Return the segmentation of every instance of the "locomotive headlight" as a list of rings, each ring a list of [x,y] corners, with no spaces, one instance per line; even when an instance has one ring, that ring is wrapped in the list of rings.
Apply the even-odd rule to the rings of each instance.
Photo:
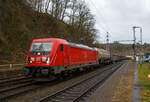
[[[33,57],[29,57],[28,59],[30,64],[31,63],[36,60],[35,59],[34,57]]]
[[[51,58],[47,57],[46,62],[46,64],[49,64],[50,63],[50,59]]]
[[[50,58],[48,57],[42,57],[42,61],[45,62],[47,63],[45,64],[49,64],[50,62]]]
[[[34,57],[30,57],[30,61],[35,61],[35,58]]]
[[[42,60],[43,62],[47,60],[47,58],[46,57],[42,57]]]

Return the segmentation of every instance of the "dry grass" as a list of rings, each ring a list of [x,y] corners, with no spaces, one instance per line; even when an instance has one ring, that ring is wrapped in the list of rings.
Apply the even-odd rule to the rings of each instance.
[[[113,96],[112,101],[113,102],[132,102],[132,93],[134,78],[134,68],[128,68],[124,69],[127,70],[125,71],[129,73],[123,73],[122,71],[122,75],[118,81],[118,83]]]

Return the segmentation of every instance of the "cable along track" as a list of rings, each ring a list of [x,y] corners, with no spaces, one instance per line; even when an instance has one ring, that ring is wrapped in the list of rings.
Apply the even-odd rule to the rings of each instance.
[[[99,86],[104,83],[107,78],[111,76],[117,69],[122,68],[120,67],[124,64],[123,63],[119,63],[119,64],[110,68],[111,67],[104,69],[104,70],[100,72],[95,75],[91,76],[90,77],[75,84],[71,86],[65,88],[55,93],[42,98],[43,99],[41,99],[35,102],[78,102],[83,99],[86,95],[94,89],[95,89]]]

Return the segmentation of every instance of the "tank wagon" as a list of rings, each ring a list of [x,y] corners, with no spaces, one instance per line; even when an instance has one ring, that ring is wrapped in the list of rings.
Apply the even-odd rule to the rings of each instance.
[[[102,49],[96,48],[98,52],[99,62],[99,64],[107,64],[114,63],[120,61],[125,60],[128,58],[125,56],[121,56],[115,53],[110,53],[112,52]]]
[[[125,60],[129,59],[125,56],[122,56],[115,53],[112,53],[111,58],[112,62],[116,62],[124,60]]]
[[[112,62],[110,52],[106,50],[102,49],[96,48],[98,52],[99,60],[99,64],[108,64]]]
[[[98,65],[99,61],[99,58],[97,49],[89,47],[84,45],[72,43],[67,41],[63,39],[55,38],[44,38],[42,39],[37,39],[33,40],[29,49],[27,57],[27,66],[25,66],[25,75],[27,76],[31,76],[34,78],[43,78],[47,80],[52,79],[53,79],[57,76],[63,75],[66,73],[70,73],[73,71],[79,70],[83,70],[90,66]]]

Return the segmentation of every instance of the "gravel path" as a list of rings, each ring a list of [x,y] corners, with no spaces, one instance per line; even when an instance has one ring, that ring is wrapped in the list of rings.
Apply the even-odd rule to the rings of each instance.
[[[132,102],[132,95],[134,80],[134,74],[136,66],[136,64],[134,63],[129,63],[129,62],[125,65],[114,74],[113,75],[113,76],[106,81],[104,85],[97,90],[90,98],[89,102]]]

